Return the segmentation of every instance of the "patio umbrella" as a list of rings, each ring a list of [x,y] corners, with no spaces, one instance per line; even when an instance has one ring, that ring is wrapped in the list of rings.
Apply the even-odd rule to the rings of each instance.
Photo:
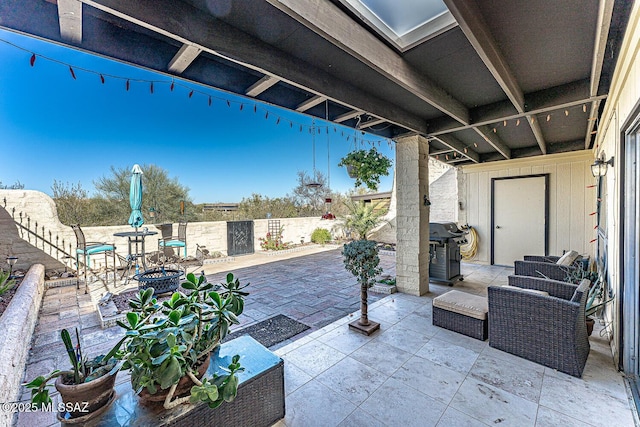
[[[142,202],[142,176],[143,172],[139,165],[135,164],[133,167],[130,188],[130,204],[132,211],[128,223],[137,230],[137,228],[144,224],[144,221],[141,210]]]

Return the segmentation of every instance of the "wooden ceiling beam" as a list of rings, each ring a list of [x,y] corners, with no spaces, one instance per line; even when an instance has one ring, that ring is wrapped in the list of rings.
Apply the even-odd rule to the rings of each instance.
[[[522,90],[484,20],[480,9],[476,2],[464,0],[444,0],[445,4],[456,20],[467,38],[515,108],[517,112],[521,114],[525,112],[525,105],[524,94]],[[531,120],[526,120],[543,154],[547,152],[546,142],[539,124]]]
[[[448,93],[409,64],[397,53],[365,28],[357,24],[337,6],[329,1],[305,0],[266,0],[272,5],[333,44],[376,71],[381,75],[402,87],[429,104],[464,124],[469,124],[469,112],[466,106]]]
[[[592,62],[590,81],[590,96],[596,96],[598,92],[600,79],[607,46],[608,35],[613,14],[614,0],[600,0],[599,3],[598,17]],[[592,138],[591,132],[593,131],[595,120],[590,120],[587,129],[585,137],[585,149],[589,149]],[[591,106],[590,118],[597,117],[600,102],[593,102]]]
[[[386,120],[385,119],[377,118],[372,118],[364,122],[360,123],[359,128],[359,129],[363,129],[371,127],[385,122]]]
[[[503,142],[499,136],[486,126],[479,126],[472,129],[481,136],[488,143],[499,153],[506,159],[511,159],[511,149]]]
[[[593,135],[592,134],[594,130],[598,116],[598,113],[601,101],[593,101],[590,107],[589,117],[587,126],[587,130],[584,142],[585,149],[589,149],[590,147]]]
[[[277,77],[266,75],[260,79],[246,90],[245,95],[252,97],[255,97],[262,93],[280,81]]]
[[[445,145],[454,151],[467,158],[475,163],[480,163],[480,157],[478,153],[465,146],[461,141],[454,137],[450,135],[439,135],[441,136],[435,137],[439,142]],[[434,153],[428,153],[431,155]]]
[[[82,3],[77,0],[57,0],[58,16],[61,36],[64,41],[75,44],[80,44],[82,41]]]
[[[266,75],[276,76],[286,83],[316,95],[324,96],[331,101],[354,110],[364,111],[378,117],[384,117],[389,123],[426,135],[426,120],[384,100],[371,95],[311,65],[291,56],[267,43],[254,37],[183,2],[167,0],[139,0],[134,2],[126,0],[80,0],[85,4],[102,11],[184,44],[191,44],[210,54]]]
[[[327,99],[326,97],[318,95],[316,95],[305,101],[299,104],[295,109],[296,111],[301,112],[307,111],[308,109],[312,108],[317,105],[326,101]]]
[[[586,105],[598,100],[605,100],[608,95],[589,96],[589,81],[585,79],[532,93],[525,94],[525,103],[528,107],[524,113],[518,113],[510,102],[505,101],[479,107],[472,110],[473,124],[467,125],[461,125],[450,118],[444,116],[428,122],[429,130],[428,135],[433,136],[460,131],[478,126],[492,125],[496,123],[538,115],[582,105]]]
[[[363,112],[358,110],[355,110],[348,112],[338,116],[333,119],[332,121],[337,123],[341,123],[354,118],[358,116],[363,114]]]
[[[182,45],[182,46],[169,63],[168,68],[169,71],[176,74],[182,74],[189,66],[195,60],[202,50],[195,46],[186,43]]]

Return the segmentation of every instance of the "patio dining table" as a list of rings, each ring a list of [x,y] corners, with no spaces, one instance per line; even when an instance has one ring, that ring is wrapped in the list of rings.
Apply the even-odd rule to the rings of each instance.
[[[147,270],[145,246],[145,240],[146,236],[151,236],[159,233],[156,231],[150,231],[145,228],[142,230],[114,233],[114,236],[119,237],[126,237],[128,240],[128,245],[127,266],[125,272],[122,277],[127,276],[126,282],[128,282],[128,277],[135,260],[135,274],[139,274],[139,265],[138,260],[140,259],[145,272]]]

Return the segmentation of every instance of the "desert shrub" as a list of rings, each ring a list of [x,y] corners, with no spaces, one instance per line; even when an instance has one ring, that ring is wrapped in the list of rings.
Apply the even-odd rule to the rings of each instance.
[[[312,243],[324,244],[331,240],[331,236],[330,232],[326,229],[322,228],[317,228],[312,232],[311,239]]]

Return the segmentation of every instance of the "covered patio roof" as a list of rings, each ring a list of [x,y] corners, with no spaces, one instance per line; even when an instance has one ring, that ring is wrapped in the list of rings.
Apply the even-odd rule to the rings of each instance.
[[[430,139],[430,156],[457,165],[588,149],[592,147],[632,2],[623,0],[527,0],[443,0],[448,12],[418,10],[411,2],[405,2],[400,16],[387,16],[380,2],[369,0],[247,0],[240,1],[176,0],[0,0],[0,26],[12,29],[268,103],[324,119],[328,111],[329,121],[390,138],[420,133]],[[408,17],[424,13],[425,17],[409,23]],[[429,12],[440,22],[427,21]]]

